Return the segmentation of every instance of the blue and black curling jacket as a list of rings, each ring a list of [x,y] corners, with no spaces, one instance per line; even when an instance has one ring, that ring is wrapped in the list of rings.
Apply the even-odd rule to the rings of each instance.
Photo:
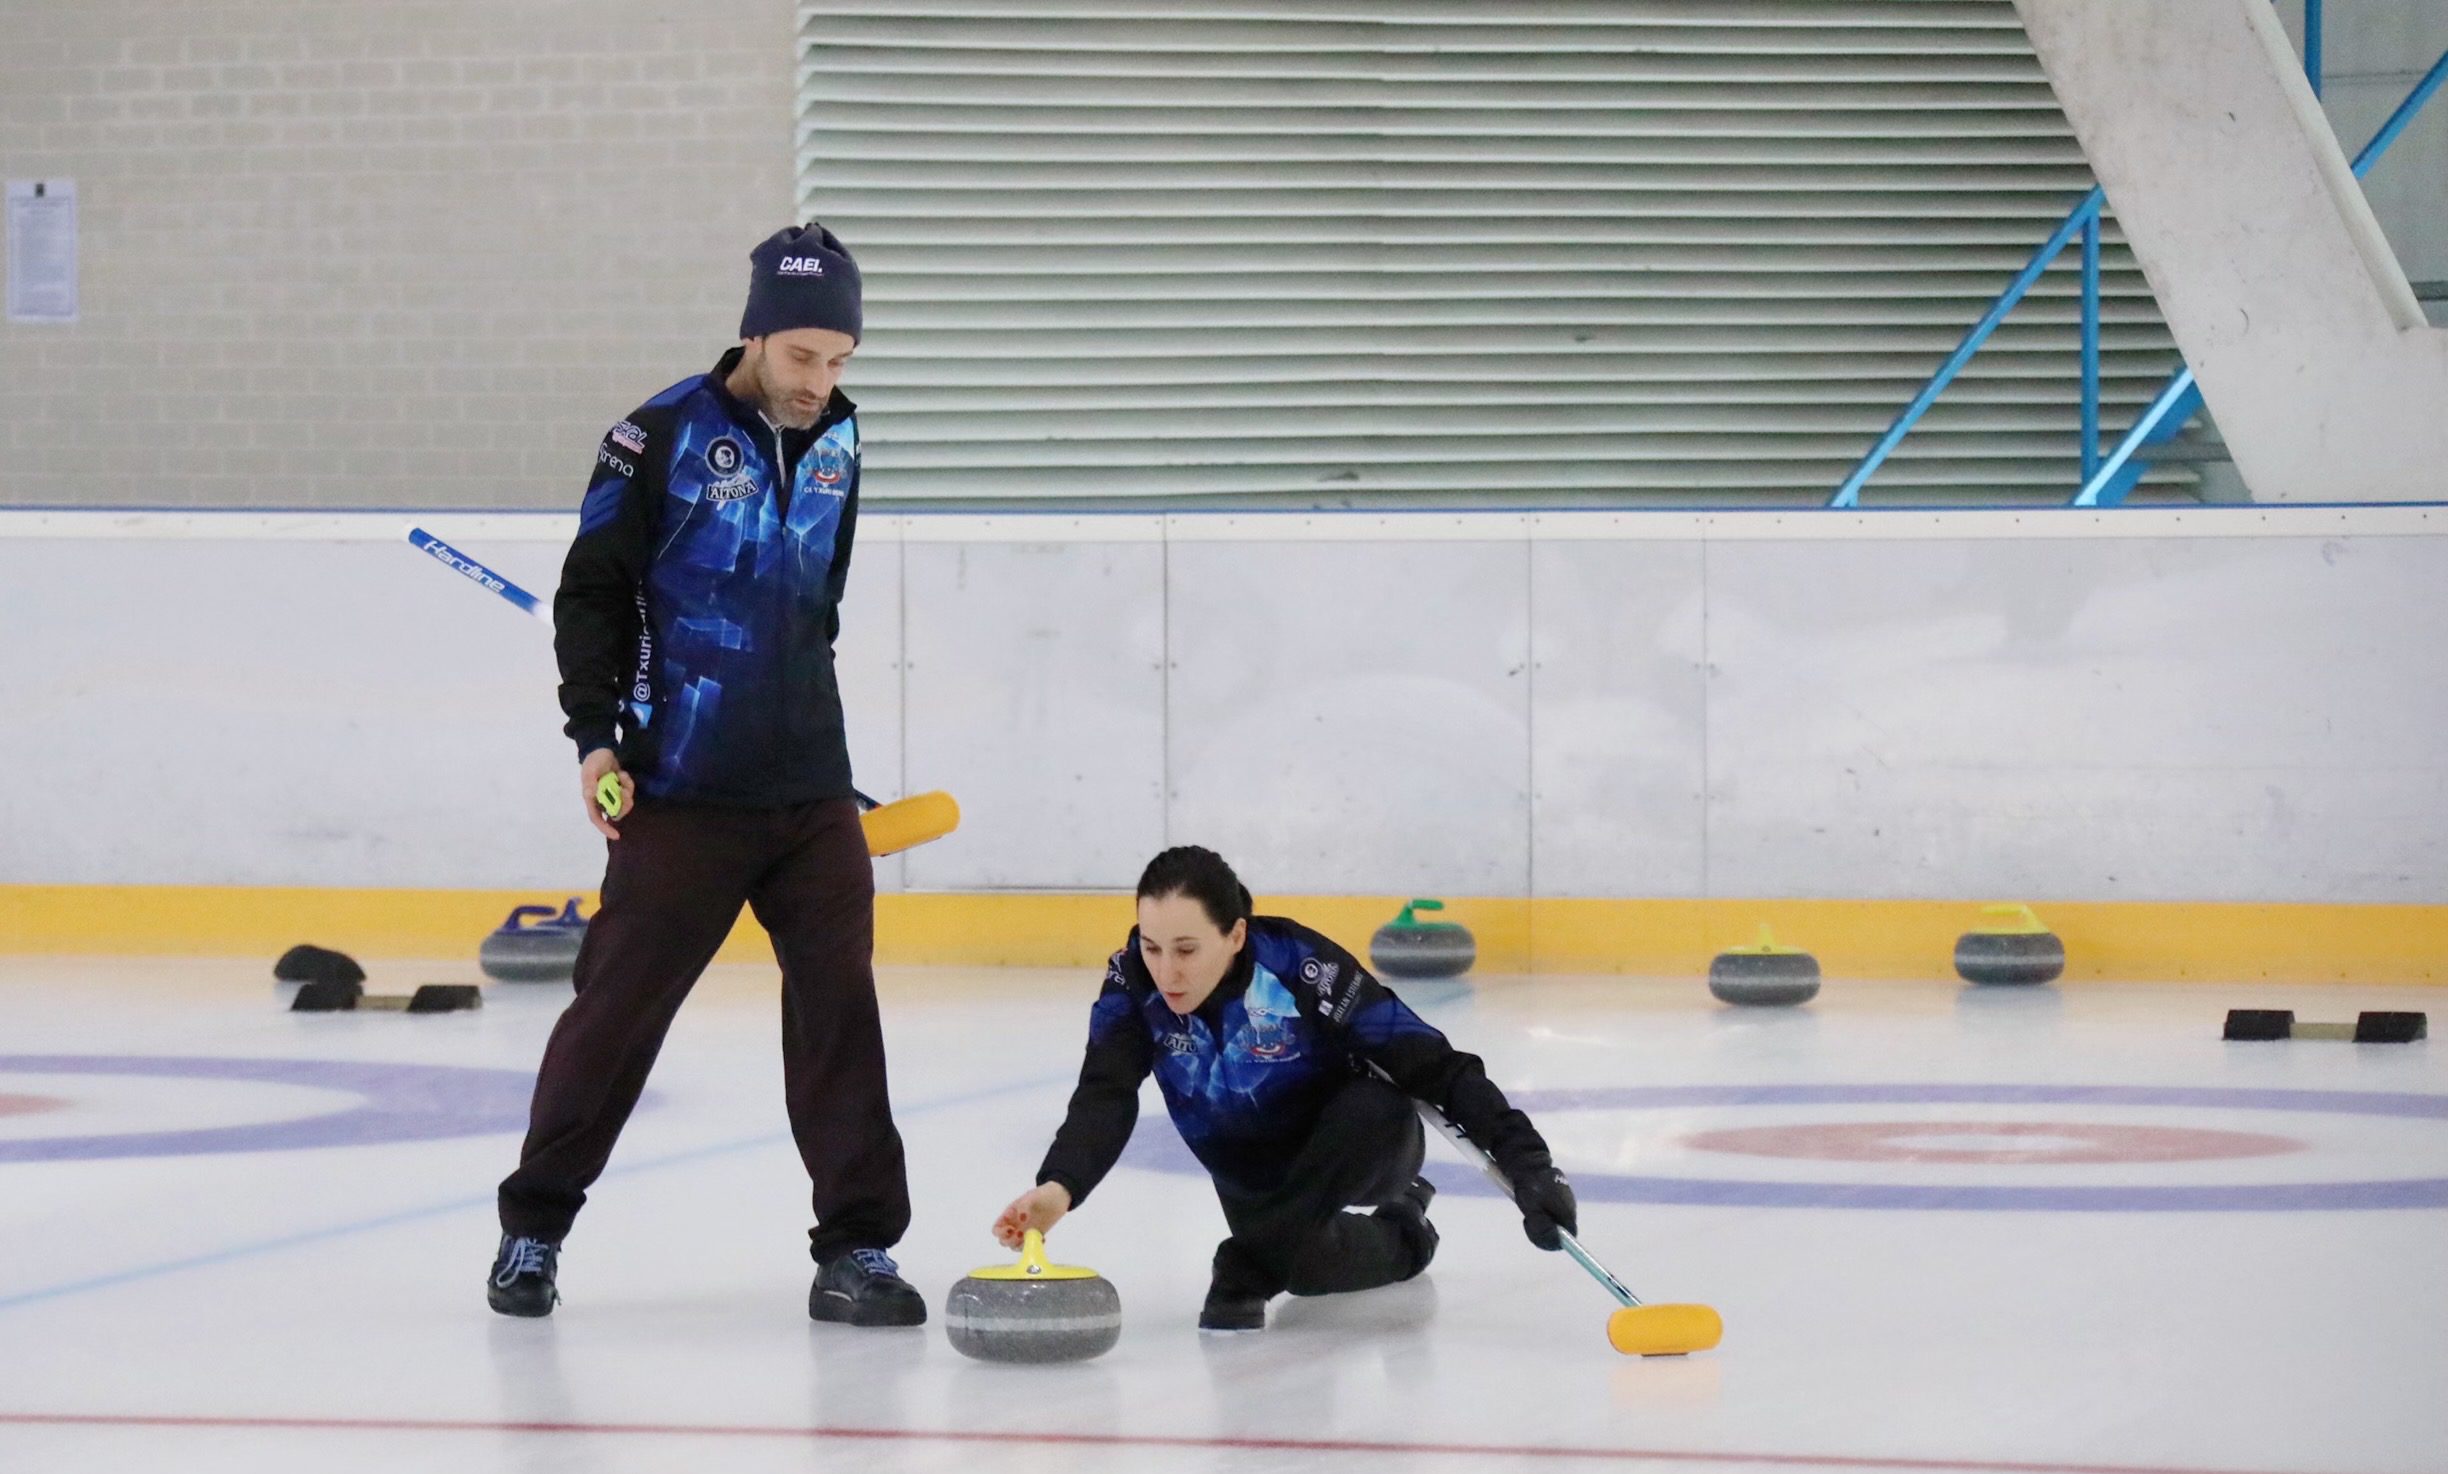
[[[853,790],[832,651],[855,530],[860,456],[855,406],[837,390],[812,430],[779,430],[724,386],[742,351],[734,348],[710,372],[677,383],[648,401],[604,435],[554,605],[561,704],[580,754],[610,746],[649,796],[742,806],[775,807],[849,796]]]
[[[1253,916],[1241,955],[1208,1000],[1192,1015],[1177,1016],[1165,1002],[1141,957],[1138,931],[1112,957],[1092,1013],[1086,1057],[1067,1114],[1036,1180],[1061,1183],[1079,1205],[1116,1163],[1136,1123],[1140,1083],[1152,1072],[1178,1133],[1226,1194],[1257,1195],[1275,1190],[1334,1092],[1374,1066],[1410,1095],[1434,1105],[1492,1155],[1510,1178],[1550,1164],[1549,1149],[1533,1125],[1487,1077],[1479,1057],[1457,1050],[1335,942],[1289,919]]]

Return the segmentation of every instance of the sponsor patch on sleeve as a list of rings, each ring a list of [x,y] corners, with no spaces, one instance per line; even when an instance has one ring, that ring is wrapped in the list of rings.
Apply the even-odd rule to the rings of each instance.
[[[1348,1017],[1358,998],[1357,985],[1344,986],[1338,996],[1337,987],[1342,971],[1339,962],[1312,957],[1301,965],[1301,978],[1315,990],[1321,1011],[1332,1022],[1341,1023]]]
[[[645,446],[645,432],[633,423],[625,420],[614,426],[610,432],[610,439],[634,453],[643,453]]]

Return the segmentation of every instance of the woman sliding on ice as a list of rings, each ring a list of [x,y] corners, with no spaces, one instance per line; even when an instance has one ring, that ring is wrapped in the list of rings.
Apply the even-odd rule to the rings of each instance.
[[[1153,1070],[1175,1126],[1212,1178],[1231,1234],[1217,1248],[1199,1327],[1215,1331],[1263,1330],[1266,1303],[1275,1294],[1318,1295],[1370,1289],[1412,1278],[1430,1263],[1439,1238],[1426,1213],[1434,1188],[1420,1177],[1425,1137],[1413,1100],[1429,1103],[1490,1154],[1511,1185],[1531,1242],[1551,1251],[1577,1226],[1574,1196],[1537,1129],[1487,1078],[1480,1058],[1457,1050],[1333,941],[1289,919],[1253,916],[1250,895],[1220,855],[1191,845],[1164,851],[1148,865],[1137,887],[1137,926],[1111,961],[1092,1015],[1085,1061],[1065,1119],[1031,1188],[995,1220],[995,1237],[1014,1249],[1082,1203],[1118,1160],[1137,1119],[1139,1083]]]

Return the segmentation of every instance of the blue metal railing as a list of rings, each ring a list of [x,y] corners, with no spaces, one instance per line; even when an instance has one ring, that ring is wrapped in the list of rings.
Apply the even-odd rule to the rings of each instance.
[[[2304,65],[2307,79],[2315,96],[2321,95],[2323,88],[2324,28],[2324,0],[2303,0],[2304,32]]]
[[[1856,507],[1864,486],[2077,235],[2082,239],[2081,296],[2082,487],[2071,506],[2117,505],[2147,469],[2133,458],[2140,447],[2172,438],[2202,405],[2189,368],[2181,368],[2133,425],[2113,453],[2100,455],[2101,361],[2101,309],[2100,222],[2105,192],[2095,186],[2071,211],[1867,453],[1826,504],[1832,509]],[[2359,178],[2383,155],[2448,76],[2448,52],[2444,54],[2353,162]],[[2323,0],[2304,0],[2306,74],[2316,95],[2323,88]]]
[[[1857,506],[1862,487],[1926,412],[2075,236],[2088,230],[2095,232],[2105,193],[2096,185],[2064,220],[1936,372],[1835,493],[1828,505],[1835,509]],[[2097,303],[2086,295],[2086,350],[2095,351],[2091,322]]]
[[[2093,210],[2083,229],[2081,353],[2081,435],[2083,474],[2087,481],[2099,462],[2101,377],[2101,264],[2099,211]]]

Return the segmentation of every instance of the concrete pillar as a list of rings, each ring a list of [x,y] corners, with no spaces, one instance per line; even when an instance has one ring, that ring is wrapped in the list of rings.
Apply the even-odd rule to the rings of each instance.
[[[2448,499],[2448,333],[2430,327],[2267,0],[2015,0],[2046,72],[2256,501],[2402,501]]]

